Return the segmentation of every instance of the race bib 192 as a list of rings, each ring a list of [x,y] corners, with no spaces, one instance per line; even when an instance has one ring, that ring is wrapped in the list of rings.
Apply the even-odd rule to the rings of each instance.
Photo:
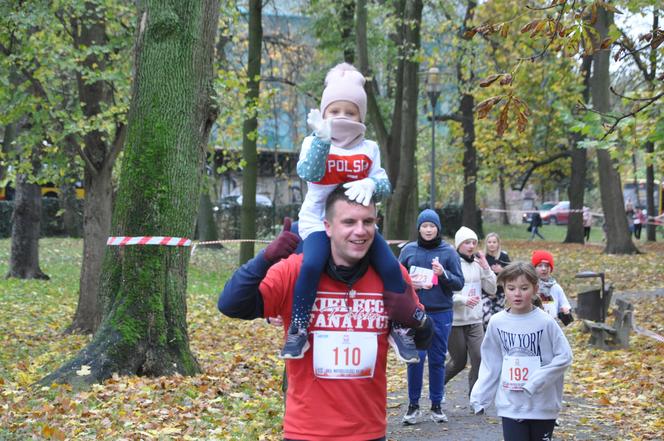
[[[501,378],[501,384],[504,389],[517,391],[521,391],[526,383],[531,377],[540,367],[540,358],[537,356],[504,356],[502,365]]]

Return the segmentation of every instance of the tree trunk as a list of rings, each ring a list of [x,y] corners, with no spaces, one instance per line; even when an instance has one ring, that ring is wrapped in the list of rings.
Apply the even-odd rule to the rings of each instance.
[[[655,208],[654,189],[655,189],[654,178],[654,167],[651,162],[646,168],[646,199],[648,218],[648,222],[646,227],[647,237],[647,241],[656,242],[656,226],[649,217],[658,215]],[[651,141],[647,141],[645,145],[645,151],[648,156],[654,156],[654,143]],[[660,187],[660,191],[662,191],[662,187]]]
[[[199,241],[218,241],[218,233],[215,221],[209,192],[209,188],[205,185],[203,185],[199,201],[199,205],[197,219],[197,232],[196,236]]]
[[[2,145],[1,150],[2,156],[6,158],[8,154],[13,148],[12,144],[16,136],[16,129],[17,123],[9,123],[4,126],[4,131]],[[6,173],[6,168],[0,161],[0,182],[5,179]]]
[[[12,229],[11,248],[9,268],[6,278],[35,279],[43,279],[48,280],[49,276],[42,272],[39,263],[39,245],[41,214],[41,189],[39,185],[31,182],[26,174],[19,174],[15,183],[16,187],[12,220]],[[35,169],[39,168],[37,164]]]
[[[461,98],[460,109],[462,115],[463,141],[464,146],[463,165],[464,176],[463,205],[462,224],[476,232],[481,237],[483,236],[479,219],[476,198],[476,184],[478,167],[477,166],[477,156],[476,149],[474,145],[475,136],[474,123],[474,99],[473,95],[467,94],[463,94]]]
[[[106,243],[111,227],[112,201],[113,194],[112,181],[112,171],[116,156],[122,147],[125,129],[123,125],[116,127],[114,143],[107,141],[104,133],[98,130],[93,130],[83,135],[83,150],[78,150],[85,165],[83,180],[86,193],[83,212],[83,256],[80,275],[78,304],[73,320],[65,332],[87,334],[95,332],[99,327],[102,316],[100,297],[101,269]],[[105,23],[98,18],[95,4],[87,2],[82,16],[72,20],[72,33],[76,47],[86,48],[108,45]],[[92,82],[84,78],[81,71],[77,71],[77,83],[79,98],[84,116],[88,119],[93,119],[103,112],[103,104],[109,101],[110,94],[106,82],[101,80]],[[83,67],[93,70],[105,70],[108,63],[106,57],[91,51],[82,62]]]
[[[139,2],[139,27],[137,33],[134,85],[128,120],[127,142],[111,230],[115,236],[159,236],[190,237],[193,233],[207,138],[215,115],[212,84],[213,47],[218,21],[219,3],[215,0],[182,0],[178,2]],[[101,297],[103,304],[103,320],[92,341],[72,360],[42,380],[42,384],[65,382],[83,386],[102,381],[113,374],[154,376],[179,374],[192,375],[201,369],[190,350],[186,321],[186,292],[189,249],[185,247],[147,246],[107,247],[102,270]]]
[[[502,225],[510,225],[508,214],[505,187],[504,177],[502,167],[499,173],[499,188],[500,206],[502,211],[500,216]]]
[[[355,46],[353,36],[355,9],[355,0],[342,0],[338,6],[340,10],[337,11],[340,17],[342,42],[344,55],[344,61],[350,64],[355,64]]]
[[[83,254],[79,286],[79,297],[74,317],[66,332],[87,334],[95,332],[101,323],[102,315],[100,298],[100,286],[102,266],[106,242],[111,229],[112,201],[112,161],[105,161],[102,166],[93,173],[86,167],[84,174],[84,187],[86,191],[83,214],[83,227],[84,231]]]
[[[243,156],[245,163],[242,175],[242,186],[241,229],[241,239],[251,240],[256,238],[256,192],[258,165],[257,154],[257,140],[258,124],[256,108],[258,104],[260,83],[262,34],[262,0],[249,0],[249,32],[248,63],[247,67],[248,89],[246,100],[247,117],[243,124]],[[240,248],[239,265],[243,264],[254,257],[254,242],[242,242]]]
[[[601,198],[606,229],[606,246],[604,252],[611,254],[632,254],[638,252],[631,239],[631,234],[629,230],[626,216],[620,176],[617,170],[608,150],[599,148],[597,152]],[[610,94],[610,76],[609,72],[610,56],[610,51],[605,49],[596,51],[593,56],[593,72],[591,80],[591,89],[593,108],[602,113],[607,113],[611,110],[609,100]],[[613,20],[614,15],[599,7],[595,27],[599,35],[598,42],[607,37],[609,27]]]
[[[404,35],[404,44],[405,50],[403,74],[402,127],[400,142],[400,164],[397,177],[395,190],[388,208],[388,216],[386,220],[386,235],[390,237],[407,238],[414,233],[417,207],[417,193],[413,194],[413,189],[417,186],[416,179],[415,152],[417,144],[417,134],[418,92],[419,80],[418,76],[419,64],[415,56],[420,47],[420,28],[423,4],[421,0],[406,1],[404,20],[412,25],[406,27]]]
[[[587,168],[587,150],[577,147],[582,138],[580,134],[574,133],[572,136],[572,144],[571,155],[572,159],[571,170],[571,181],[568,190],[568,195],[570,203],[571,210],[583,210],[585,187]],[[583,244],[585,239],[583,221],[583,215],[582,211],[572,211],[570,215],[565,238],[563,243],[579,243]],[[584,88],[582,92],[584,103],[588,104],[590,97],[590,75],[592,63],[592,56],[587,55],[582,57],[582,63],[581,72],[584,77]]]
[[[75,187],[72,185],[64,185],[60,187],[61,192],[59,198],[62,209],[62,216],[64,231],[64,233],[67,237],[78,238],[82,237],[82,227],[77,218],[78,218],[77,213],[78,207]]]

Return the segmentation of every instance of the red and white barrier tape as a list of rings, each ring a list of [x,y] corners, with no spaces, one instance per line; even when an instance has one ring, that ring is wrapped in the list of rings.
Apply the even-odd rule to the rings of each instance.
[[[125,236],[118,236],[116,237],[109,237],[107,241],[107,245],[112,246],[146,245],[178,246],[189,246],[193,243],[190,239],[177,237],[149,236],[139,236],[135,237]]]

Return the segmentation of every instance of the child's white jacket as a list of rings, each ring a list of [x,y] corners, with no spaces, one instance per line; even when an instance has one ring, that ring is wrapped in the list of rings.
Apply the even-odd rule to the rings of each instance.
[[[453,326],[461,326],[475,324],[483,322],[483,302],[481,301],[472,308],[466,306],[466,301],[469,296],[475,295],[482,296],[482,290],[492,296],[494,296],[497,290],[496,276],[490,268],[484,269],[476,262],[470,263],[461,258],[460,262],[465,282],[462,290],[453,292]]]
[[[555,320],[539,308],[535,308],[529,314],[513,314],[505,310],[491,317],[481,349],[481,362],[478,379],[473,388],[470,398],[471,407],[476,411],[487,408],[494,397],[498,416],[516,419],[556,419],[562,406],[562,399],[564,372],[572,362],[572,353],[569,343]],[[539,357],[540,367],[530,375],[520,391],[511,390],[503,386],[505,377],[501,377],[502,365],[506,356],[519,357]]]

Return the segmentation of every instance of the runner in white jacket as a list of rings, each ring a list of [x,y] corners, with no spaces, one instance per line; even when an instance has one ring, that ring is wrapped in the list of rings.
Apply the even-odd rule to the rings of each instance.
[[[483,290],[487,295],[494,296],[497,290],[496,277],[482,252],[476,252],[478,239],[476,233],[470,229],[462,226],[455,235],[455,245],[460,257],[461,267],[465,282],[462,290],[453,292],[453,322],[448,345],[450,360],[445,367],[445,385],[465,368],[469,354],[471,363],[471,369],[469,373],[469,394],[477,378],[481,359],[480,348],[484,334],[483,323],[483,310],[481,298]]]

